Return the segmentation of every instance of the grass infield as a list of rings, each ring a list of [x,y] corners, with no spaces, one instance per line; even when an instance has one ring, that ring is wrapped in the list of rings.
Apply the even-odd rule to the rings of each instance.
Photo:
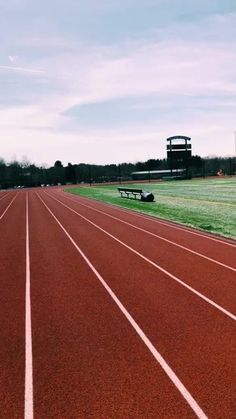
[[[91,198],[97,200],[113,204],[136,211],[164,219],[174,221],[189,226],[231,238],[236,239],[236,178],[215,178],[213,179],[206,179],[182,181],[159,182],[157,183],[125,184],[124,187],[130,187],[139,188],[153,193],[155,197],[155,202],[151,203],[147,203],[131,199],[121,198],[116,188],[123,185],[83,186],[66,189],[71,193]]]

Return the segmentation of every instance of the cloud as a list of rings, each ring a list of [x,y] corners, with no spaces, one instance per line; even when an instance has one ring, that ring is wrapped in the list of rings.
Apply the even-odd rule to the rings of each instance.
[[[0,69],[9,71],[13,71],[26,73],[37,74],[44,74],[46,73],[42,70],[33,69],[29,68],[20,67],[16,67],[4,65],[0,65]]]
[[[12,63],[18,61],[16,60],[20,57],[16,56],[8,55],[9,62],[10,60]]]
[[[228,154],[231,149],[231,134],[235,129],[236,78],[234,72],[236,65],[236,13],[223,14],[213,15],[185,22],[181,21],[150,27],[148,31],[134,32],[131,36],[110,42],[111,28],[105,33],[107,42],[100,43],[96,37],[86,40],[77,32],[63,31],[59,34],[57,17],[52,21],[45,19],[45,31],[41,30],[44,24],[39,17],[35,31],[30,35],[21,29],[21,36],[15,36],[11,46],[6,41],[5,50],[18,52],[21,60],[16,60],[14,55],[8,56],[11,66],[4,63],[0,66],[4,97],[9,101],[0,108],[0,124],[1,134],[6,140],[2,150],[9,155],[8,143],[19,155],[25,154],[36,161],[46,155],[51,164],[54,156],[65,162],[93,161],[102,163],[114,160],[116,154],[116,161],[148,159],[149,154],[165,157],[165,137],[180,133],[192,136],[195,142],[194,152],[204,155],[211,146],[217,154]],[[104,1],[96,3],[96,14],[119,9],[121,2]],[[164,2],[150,1],[149,7],[159,5],[164,7]],[[134,7],[134,0],[129,0],[126,7]],[[23,98],[21,106],[15,106],[19,98]],[[140,0],[138,4],[141,10],[144,3]],[[58,7],[65,7],[65,2],[60,2]],[[96,21],[97,31],[102,24]],[[22,74],[36,76],[23,78]],[[83,8],[82,3],[78,2],[76,6]],[[199,10],[204,7],[202,1]],[[16,6],[21,4],[15,0]],[[4,57],[8,54],[2,51]]]
[[[39,66],[46,68],[47,75],[52,84],[63,87],[65,100],[65,111],[71,99],[71,106],[102,102],[127,97],[137,97],[151,95],[159,95],[168,97],[172,95],[187,96],[220,96],[232,96],[236,94],[236,81],[234,77],[234,69],[236,65],[236,55],[232,48],[220,43],[213,45],[188,41],[166,41],[168,42],[131,43],[123,49],[115,48],[94,47],[78,50],[77,53],[60,55],[47,59],[47,63],[43,61],[39,62]]]
[[[197,39],[197,25],[188,23],[187,27],[183,30],[181,25],[175,26],[174,32],[168,27],[162,30],[162,36],[160,40],[160,30],[145,37],[111,45],[77,44],[71,43],[71,51],[65,41],[65,50],[34,61],[35,67],[44,68],[47,74],[49,84],[57,89],[63,89],[66,97],[73,97],[71,105],[80,104],[108,101],[117,98],[152,94],[181,95],[234,95],[236,90],[234,71],[236,63],[236,41],[231,28],[236,26],[236,15],[229,14],[221,19],[217,16],[205,19],[200,23],[199,32],[205,35]],[[227,39],[223,41],[221,35],[223,31]],[[218,35],[211,40],[213,33]],[[47,43],[44,38],[43,44]],[[50,38],[48,42],[50,46]]]

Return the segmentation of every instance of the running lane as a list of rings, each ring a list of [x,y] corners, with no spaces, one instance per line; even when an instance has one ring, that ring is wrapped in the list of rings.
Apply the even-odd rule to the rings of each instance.
[[[176,242],[193,250],[204,254],[210,257],[215,258],[223,263],[231,265],[236,268],[236,242],[205,233],[197,230],[192,229],[173,223],[153,217],[140,214],[140,213],[128,210],[122,208],[97,201],[63,192],[63,191],[59,189],[54,191],[58,198],[63,196],[68,198],[68,200],[76,202],[80,205],[86,205],[95,209],[100,210],[110,215],[117,217],[122,220],[129,222],[137,226],[160,236],[168,240]]]
[[[11,192],[4,192],[0,193],[0,202],[6,198],[10,193]]]
[[[15,200],[17,196],[17,193],[13,192],[9,192],[5,194],[3,195],[5,196],[0,196],[0,220],[4,217],[6,212],[8,211],[8,207],[10,207],[13,203]]]
[[[0,417],[4,419],[9,418],[23,418],[24,414],[24,382],[25,342],[25,329],[24,325],[25,313],[25,237],[26,215],[26,202],[25,193],[19,193],[17,197],[0,221],[0,296],[0,368],[1,372],[0,377]],[[1,201],[0,217],[15,194],[10,194]],[[4,208],[1,206],[4,200]]]
[[[50,213],[39,199],[35,192],[31,192],[29,199],[29,217],[32,319],[33,341],[34,417],[39,419],[44,418],[158,418],[188,418],[195,417],[192,410],[176,387],[168,377],[107,292]],[[63,218],[70,222],[71,214],[64,214]],[[87,241],[90,241],[90,231],[88,231]],[[119,278],[114,270],[114,280]],[[104,248],[104,258],[108,249]],[[78,232],[80,236],[80,221]],[[110,255],[108,250],[108,265]],[[84,226],[81,232],[84,235]]]
[[[171,274],[182,280],[192,287],[229,311],[236,315],[236,269],[232,266],[236,258],[236,248],[233,250],[230,265],[221,264],[218,260],[217,255],[213,255],[213,259],[209,259],[204,253],[205,252],[204,245],[200,255],[191,251],[172,242],[163,240],[156,235],[150,235],[146,229],[135,228],[135,219],[128,224],[119,221],[119,217],[111,218],[102,212],[76,202],[67,199],[63,196],[58,200],[61,202],[70,208],[78,212],[83,216],[120,240]],[[225,249],[225,244],[218,243],[217,247],[223,246],[222,253]],[[57,200],[59,195],[49,193]],[[222,288],[228,291],[222,293]],[[194,235],[192,241],[196,240]],[[233,259],[233,251],[235,255]]]
[[[209,417],[219,418],[223,417],[234,418],[236,409],[235,398],[236,387],[234,366],[236,362],[235,343],[235,321],[220,311],[174,281],[170,280],[165,274],[154,267],[109,236],[63,206],[45,193],[41,193],[43,199],[55,214],[88,257],[105,280],[148,336],[151,341],[168,362]],[[191,277],[193,269],[193,263],[185,265]],[[141,234],[135,238],[138,243],[144,241],[145,237]],[[231,294],[232,290],[225,287],[223,292]],[[207,271],[204,276],[209,280]],[[149,245],[148,239],[146,245],[147,249]],[[96,224],[96,215],[93,220]]]

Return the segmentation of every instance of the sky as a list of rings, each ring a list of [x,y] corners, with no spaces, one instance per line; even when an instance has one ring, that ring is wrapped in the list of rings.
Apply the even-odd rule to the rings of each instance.
[[[145,161],[150,158],[166,158],[166,138],[175,135],[185,135],[191,137],[193,154],[203,156],[235,156],[236,105],[236,0],[39,0],[0,0],[0,155],[6,162],[27,160],[39,165],[53,165],[57,159],[63,162],[100,164]]]

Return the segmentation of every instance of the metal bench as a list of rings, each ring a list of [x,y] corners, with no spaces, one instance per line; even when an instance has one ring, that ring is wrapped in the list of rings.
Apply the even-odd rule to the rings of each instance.
[[[128,198],[132,197],[133,199],[137,199],[137,196],[140,196],[141,199],[141,194],[143,193],[142,189],[130,188],[123,188],[119,187],[118,190],[119,191],[122,198]]]
[[[142,189],[131,188],[127,188],[119,187],[118,190],[121,196],[121,198],[135,199],[136,200],[139,196],[141,201],[152,202],[154,201],[154,196],[152,193],[143,191]]]

